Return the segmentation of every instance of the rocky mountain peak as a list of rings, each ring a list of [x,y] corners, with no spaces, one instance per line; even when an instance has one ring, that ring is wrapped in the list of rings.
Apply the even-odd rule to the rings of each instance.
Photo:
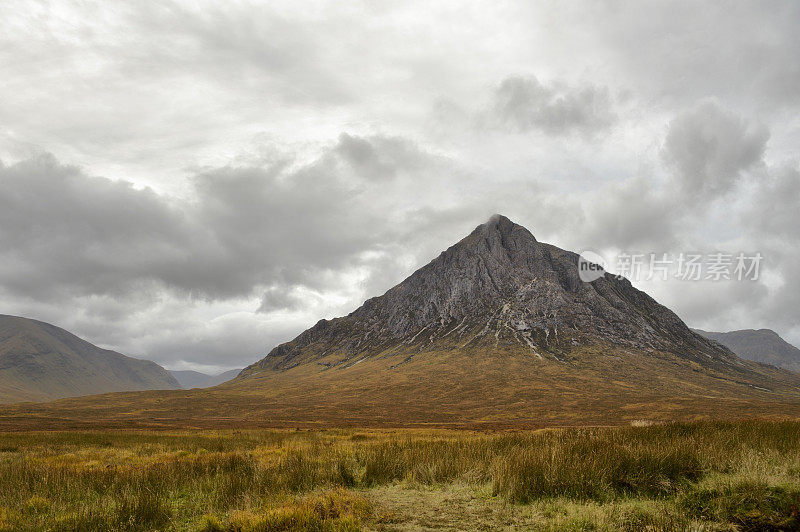
[[[533,235],[524,227],[515,223],[503,215],[495,214],[488,219],[485,223],[478,226],[466,237],[450,249],[469,248],[473,253],[493,256],[499,261],[512,260],[520,253],[528,253],[536,247],[537,241]]]
[[[335,354],[340,365],[370,357],[435,351],[450,350],[513,351],[544,359],[565,360],[576,347],[600,343],[654,351],[668,351],[691,358],[728,359],[731,353],[694,333],[673,313],[623,279],[607,275],[590,283],[582,282],[578,274],[578,255],[538,241],[526,228],[501,215],[495,215],[464,238],[381,296],[369,299],[359,308],[345,317],[319,323],[292,341],[273,350],[258,366],[292,367],[305,360]]]
[[[536,241],[533,235],[524,227],[515,223],[504,215],[498,214],[493,214],[487,221],[476,228],[473,232],[482,232],[488,238],[493,238],[498,237],[502,240],[516,236],[523,237],[530,241]]]

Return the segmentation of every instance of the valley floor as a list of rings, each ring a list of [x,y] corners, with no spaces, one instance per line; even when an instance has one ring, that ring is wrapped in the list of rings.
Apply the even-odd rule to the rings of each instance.
[[[360,430],[356,429],[150,432],[140,431],[0,433],[0,530],[469,530],[515,528],[538,530],[800,530],[800,421],[745,421],[741,422],[707,422],[630,427],[559,429],[489,433],[425,430]]]

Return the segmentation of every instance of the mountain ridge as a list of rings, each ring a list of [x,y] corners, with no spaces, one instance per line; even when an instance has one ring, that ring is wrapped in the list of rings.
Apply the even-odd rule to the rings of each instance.
[[[698,334],[722,344],[742,358],[753,361],[768,364],[800,373],[800,349],[786,341],[772,329],[761,329],[745,329],[726,332],[715,332],[693,329]]]
[[[171,375],[175,378],[183,389],[204,388],[216,386],[236,377],[241,371],[241,369],[234,369],[213,375],[191,370],[168,370]]]

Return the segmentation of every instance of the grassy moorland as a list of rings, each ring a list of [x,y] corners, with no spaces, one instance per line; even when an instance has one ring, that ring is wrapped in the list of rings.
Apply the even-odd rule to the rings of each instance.
[[[559,530],[669,530],[693,528],[705,530],[795,530],[800,528],[800,422],[744,421],[488,433],[422,430],[294,430],[171,432],[86,432],[8,433],[0,435],[0,530],[395,530],[429,528],[486,529],[509,526]]]
[[[727,373],[668,353],[644,353],[597,345],[576,350],[565,364],[513,351],[443,351],[421,352],[397,368],[398,358],[379,356],[342,369],[325,369],[316,363],[301,364],[284,372],[268,370],[209,389],[126,392],[63,399],[50,402],[0,405],[0,431],[57,430],[153,429],[318,428],[368,427],[383,428],[534,429],[561,426],[629,425],[632,421],[644,419],[656,422],[800,417],[800,378],[797,374],[742,361]]]

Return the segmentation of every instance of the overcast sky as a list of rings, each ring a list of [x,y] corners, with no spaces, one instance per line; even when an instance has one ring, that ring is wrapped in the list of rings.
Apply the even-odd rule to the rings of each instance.
[[[528,228],[539,240],[577,251],[589,248],[603,253],[760,252],[764,257],[758,282],[641,281],[635,284],[678,313],[689,325],[714,330],[768,327],[800,346],[800,2],[778,2],[435,2],[47,2],[5,0],[0,16],[0,312],[42,319],[65,328],[97,344],[178,369],[218,370],[247,365],[319,320],[345,314],[394,285],[498,211]]]

